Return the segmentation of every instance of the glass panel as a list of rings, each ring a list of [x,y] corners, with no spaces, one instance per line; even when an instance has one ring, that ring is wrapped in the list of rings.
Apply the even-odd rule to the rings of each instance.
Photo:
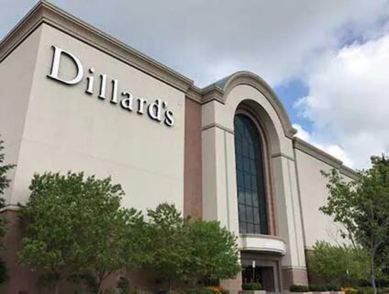
[[[239,230],[241,234],[245,234],[246,232],[246,228],[245,223],[241,222],[239,224]]]
[[[259,201],[258,197],[254,197],[253,200],[253,206],[257,208],[259,207]],[[253,192],[257,194],[257,191]]]
[[[250,177],[248,173],[246,172],[245,171],[244,182],[244,187],[248,190],[249,188],[250,190],[252,186],[251,185]]]
[[[246,141],[244,145],[242,146],[243,152],[242,156],[243,155],[246,156],[244,157],[249,156],[250,148],[250,146],[247,141]]]
[[[245,185],[244,184],[244,172],[240,170],[237,170],[237,182],[238,186],[242,187],[243,189]]]
[[[260,225],[255,225],[254,230],[255,230],[255,234],[260,234],[261,232]]]
[[[253,204],[253,192],[251,191],[247,191],[246,196],[246,204],[252,206]]]
[[[256,175],[257,169],[257,167],[254,160],[251,160],[250,169],[250,171],[252,175]],[[254,158],[255,157],[251,158],[254,159]]]
[[[234,125],[235,131],[235,152],[238,195],[239,211],[239,223],[240,233],[268,234],[265,190],[263,176],[262,149],[262,143],[256,125],[246,115],[235,115]]]
[[[246,222],[245,209],[246,209],[245,205],[240,204],[239,207],[239,218],[243,221],[241,222]]]
[[[258,225],[260,224],[259,209],[257,208],[253,208],[255,209],[254,218],[254,224]]]
[[[249,223],[253,223],[254,219],[253,218],[253,210],[252,208],[248,206],[246,209],[247,215],[246,213],[247,219],[245,220]]]
[[[243,157],[243,170],[248,173],[250,172],[250,159],[247,157]]]
[[[242,148],[241,144],[238,144],[235,146],[236,150],[237,153],[241,153],[242,152]]]
[[[258,176],[255,175],[251,176],[251,178],[253,185],[252,184],[253,191],[257,192],[258,188],[257,177]],[[258,198],[257,196],[256,198]]]

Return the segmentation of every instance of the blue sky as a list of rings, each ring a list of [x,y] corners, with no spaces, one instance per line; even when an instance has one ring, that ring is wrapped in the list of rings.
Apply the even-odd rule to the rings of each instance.
[[[272,86],[284,104],[294,125],[299,131],[297,135],[344,161],[348,165],[358,168],[367,167],[371,154],[389,153],[389,128],[386,123],[389,111],[389,0],[329,0],[323,1],[301,0],[244,0],[166,0],[162,2],[151,0],[134,1],[122,0],[94,0],[92,5],[90,0],[52,0],[54,4],[194,80],[198,86],[205,86],[239,70],[249,70],[259,75]],[[36,2],[35,0],[0,0],[0,39],[4,36]]]
[[[300,98],[309,95],[309,89],[307,85],[303,81],[298,79],[293,80],[289,81],[282,84],[274,87],[274,90],[280,99],[287,110],[290,118],[293,124],[298,124],[302,126],[306,131],[311,132],[312,130],[312,123],[309,119],[302,117],[297,110],[295,106],[296,101]]]

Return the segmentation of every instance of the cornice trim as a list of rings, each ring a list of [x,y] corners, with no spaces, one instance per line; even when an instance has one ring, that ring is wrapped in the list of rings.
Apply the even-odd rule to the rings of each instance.
[[[164,82],[185,93],[192,87],[194,82],[190,79],[149,57],[135,49],[128,46],[122,42],[108,35],[94,27],[73,16],[50,3],[46,1],[40,1],[6,36],[0,43],[0,61],[10,54],[28,35],[43,23],[45,23],[75,38],[136,68],[151,76],[152,76]]]
[[[274,158],[283,157],[289,160],[294,161],[296,160],[292,157],[281,152],[278,153],[272,154],[271,157]]]
[[[293,138],[297,131],[292,126],[290,120],[286,111],[284,107],[275,93],[269,85],[261,78],[257,75],[253,73],[246,71],[239,71],[226,78],[222,83],[216,83],[202,89],[201,92],[203,94],[203,98],[202,102],[206,103],[213,100],[216,100],[224,104],[225,104],[228,95],[232,89],[239,85],[248,85],[256,89],[263,94],[272,106],[281,122],[284,132],[285,136],[291,139]]]
[[[194,85],[192,85],[188,90],[186,94],[186,97],[195,101],[201,104],[203,104],[202,101],[201,89],[197,87]]]
[[[345,175],[355,180],[359,178],[358,173],[354,170],[344,165],[342,161],[336,158],[324,151],[299,138],[294,136],[293,141],[293,147],[298,150],[303,152],[329,165],[334,168],[339,170],[341,174]]]
[[[16,211],[20,210],[20,206],[13,204],[7,204],[6,206],[0,209],[0,213],[7,211]]]
[[[1,41],[0,44],[0,63],[15,49],[33,32],[40,26],[41,22],[38,21],[38,18],[42,17],[41,15],[41,11],[38,11],[39,2],[34,8],[29,11],[17,24],[14,28],[10,30]]]
[[[218,128],[224,131],[229,133],[234,134],[234,131],[220,124],[216,123],[210,123],[210,124],[203,126],[201,130],[203,131],[213,128]]]
[[[294,266],[290,265],[292,266],[281,266],[281,269],[284,270],[300,270],[307,271],[307,268],[304,266]]]

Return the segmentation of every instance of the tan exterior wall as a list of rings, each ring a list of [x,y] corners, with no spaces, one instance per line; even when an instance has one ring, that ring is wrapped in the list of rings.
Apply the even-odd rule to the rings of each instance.
[[[287,289],[291,283],[307,284],[305,249],[310,249],[318,239],[335,243],[340,241],[339,228],[318,210],[327,198],[326,181],[319,172],[334,167],[342,168],[345,178],[351,179],[352,171],[343,167],[340,161],[293,137],[294,132],[284,109],[271,89],[263,80],[251,73],[244,72],[231,75],[226,83],[218,83],[204,89],[198,89],[186,78],[134,51],[64,14],[42,2],[47,17],[44,23],[34,23],[37,27],[0,63],[0,133],[6,141],[7,162],[16,163],[18,168],[11,173],[12,185],[5,196],[10,206],[26,202],[29,195],[28,187],[34,172],[57,171],[82,171],[102,177],[112,176],[113,182],[122,184],[126,194],[122,205],[143,210],[154,207],[162,202],[174,203],[184,214],[218,221],[236,235],[241,252],[254,252],[276,258],[277,264],[277,278],[282,289]],[[256,120],[266,145],[265,170],[270,229],[270,235],[240,235],[239,230],[235,161],[234,116],[238,110],[249,111]],[[167,102],[168,110],[173,111],[175,123],[170,127],[149,118],[146,109],[144,114],[138,114],[135,99],[133,111],[124,110],[117,103],[110,103],[113,78],[118,82],[118,100],[122,91],[128,91],[136,98],[147,99],[150,104],[158,98]],[[66,85],[47,77],[51,70],[53,54],[53,46],[66,50],[81,60],[85,74],[81,82],[74,85]],[[16,289],[21,290],[20,279],[24,279],[23,287],[30,287],[36,280],[15,264],[15,250],[7,258],[13,276],[18,277],[10,282],[10,293]],[[11,247],[20,247],[20,237],[15,214],[9,210],[4,212],[11,220],[12,231],[6,238]],[[76,75],[75,64],[63,57],[60,67],[60,76],[70,79]],[[107,74],[106,99],[99,99],[100,74]],[[241,280],[240,276],[233,280],[223,282],[234,292],[240,289]],[[86,76],[91,76],[90,68],[94,69],[94,85],[87,94]],[[10,44],[1,44],[0,57],[13,43],[11,34]],[[62,29],[55,28],[57,19]],[[144,284],[153,284],[147,280]]]
[[[326,187],[327,181],[325,177],[321,173],[321,171],[329,172],[334,166],[330,162],[326,162],[303,151],[296,149],[295,151],[296,157],[300,196],[301,200],[302,216],[304,230],[305,248],[310,250],[315,243],[315,242],[320,240],[327,241],[333,244],[337,244],[347,242],[340,236],[340,226],[334,223],[331,218],[319,211],[319,208],[325,204],[328,196],[328,192]],[[347,179],[352,180],[345,175],[342,175]]]
[[[17,164],[19,159],[19,151],[23,138],[23,134],[25,125],[25,121],[34,75],[39,42],[41,33],[40,28],[33,33],[10,54],[5,59],[1,60],[0,67],[0,138],[5,141],[4,148],[5,146],[6,162],[14,164]],[[6,191],[5,198],[8,204],[14,189],[17,194],[18,188],[14,185],[14,181],[16,170],[13,170],[9,175],[12,181],[11,188]]]
[[[32,87],[28,99],[28,108],[19,156],[17,174],[14,180],[14,186],[18,188],[9,201],[13,204],[26,202],[28,195],[28,186],[34,172],[55,171],[84,171],[88,174],[95,174],[99,177],[112,176],[114,183],[121,183],[126,193],[122,204],[140,209],[152,208],[163,201],[174,203],[181,211],[183,207],[184,157],[185,104],[184,93],[155,79],[132,67],[45,24],[41,28],[39,51]],[[109,102],[109,98],[102,100],[98,98],[99,73],[107,73],[107,97],[111,97],[110,79],[117,79],[119,83],[119,93],[124,90],[131,92],[135,97],[147,98],[150,103],[159,98],[167,102],[169,107],[174,113],[175,123],[173,127],[169,127],[148,118],[146,113],[142,115],[124,110]],[[72,53],[81,60],[86,74],[90,67],[95,68],[95,95],[85,94],[86,85],[84,81],[72,86],[62,84],[46,77],[50,71],[53,53],[52,44]],[[75,66],[64,58],[59,73],[65,77],[74,77]]]

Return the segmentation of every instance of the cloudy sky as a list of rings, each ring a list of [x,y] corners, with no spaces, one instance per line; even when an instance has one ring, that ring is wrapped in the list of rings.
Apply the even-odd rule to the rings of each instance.
[[[255,72],[272,85],[286,107],[299,136],[342,160],[348,165],[355,168],[363,168],[368,166],[370,154],[389,153],[389,0],[324,0],[320,1],[302,0],[159,0],[52,0],[56,5],[191,78],[201,87],[211,83],[238,70],[249,70]],[[34,4],[35,0],[0,0],[0,39],[6,34]]]

